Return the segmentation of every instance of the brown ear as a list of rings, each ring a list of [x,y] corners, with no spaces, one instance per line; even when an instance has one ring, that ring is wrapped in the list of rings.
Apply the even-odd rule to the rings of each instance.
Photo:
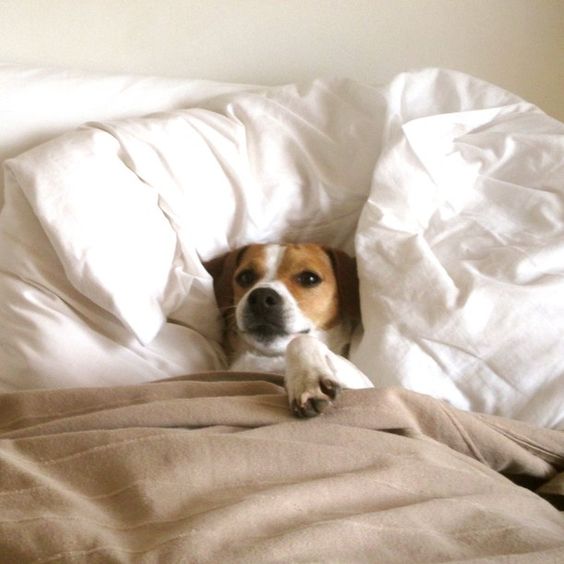
[[[247,247],[244,247],[239,249],[229,252],[204,263],[203,265],[213,278],[214,282],[214,291],[218,307],[223,314],[226,309],[232,306],[234,300],[232,283],[233,275],[242,255]]]
[[[359,283],[356,260],[341,250],[329,248],[324,248],[331,260],[335,274],[336,279],[341,310],[345,316],[354,321],[361,321]]]

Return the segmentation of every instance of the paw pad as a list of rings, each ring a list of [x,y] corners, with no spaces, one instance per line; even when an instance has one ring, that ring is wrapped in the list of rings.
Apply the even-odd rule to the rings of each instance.
[[[303,392],[299,398],[292,401],[291,406],[292,412],[299,417],[314,417],[324,412],[332,405],[332,401],[337,397],[340,387],[332,381],[327,379],[324,379],[319,381],[319,388],[315,392],[307,391]]]

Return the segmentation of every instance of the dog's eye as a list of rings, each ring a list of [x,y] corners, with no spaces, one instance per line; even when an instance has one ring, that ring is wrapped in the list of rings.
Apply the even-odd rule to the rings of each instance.
[[[251,286],[255,281],[257,277],[254,271],[250,269],[246,269],[241,272],[237,275],[235,279],[238,285],[244,288]]]
[[[310,271],[303,271],[296,276],[296,279],[299,284],[304,287],[313,287],[319,285],[322,281],[321,277],[315,273]]]

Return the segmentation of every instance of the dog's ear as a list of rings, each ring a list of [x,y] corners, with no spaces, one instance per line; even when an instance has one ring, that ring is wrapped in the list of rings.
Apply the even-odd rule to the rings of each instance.
[[[330,248],[324,248],[325,251],[331,260],[337,283],[338,293],[341,310],[345,316],[354,321],[361,321],[359,283],[356,260],[341,250]]]
[[[233,303],[234,299],[232,281],[234,273],[247,246],[239,249],[231,251],[225,254],[203,263],[204,268],[208,271],[213,278],[214,284],[214,291],[218,307],[223,314],[226,309],[234,305]]]

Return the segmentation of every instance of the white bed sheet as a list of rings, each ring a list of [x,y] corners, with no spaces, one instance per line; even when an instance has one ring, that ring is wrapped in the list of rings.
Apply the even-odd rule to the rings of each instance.
[[[357,334],[352,359],[379,385],[398,384],[445,399],[459,407],[524,419],[546,426],[563,426],[564,358],[561,336],[564,330],[564,221],[562,155],[564,126],[508,92],[460,73],[430,69],[401,75],[383,89],[342,79],[267,89],[198,84],[184,86],[187,109],[118,121],[99,120],[10,160],[6,168],[6,203],[0,217],[2,384],[4,389],[133,383],[224,366],[218,341],[221,333],[210,280],[201,262],[226,250],[254,241],[313,240],[355,252],[359,263],[364,331]]]

